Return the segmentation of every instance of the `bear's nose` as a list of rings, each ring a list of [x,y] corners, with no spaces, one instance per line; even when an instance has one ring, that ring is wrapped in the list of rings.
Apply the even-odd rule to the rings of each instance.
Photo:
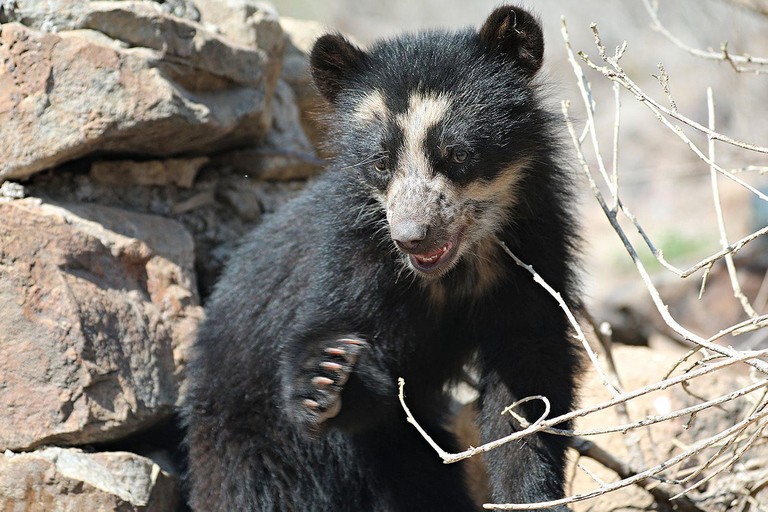
[[[423,246],[425,241],[428,237],[429,229],[428,225],[412,221],[401,221],[390,226],[391,230],[391,237],[395,243],[402,251],[411,253],[418,252],[418,249]]]

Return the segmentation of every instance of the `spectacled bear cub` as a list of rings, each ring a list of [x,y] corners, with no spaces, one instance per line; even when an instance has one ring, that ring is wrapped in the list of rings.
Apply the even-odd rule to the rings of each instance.
[[[551,417],[567,412],[572,405],[578,361],[567,323],[555,300],[501,249],[499,239],[575,305],[574,232],[567,172],[558,164],[554,117],[540,103],[535,79],[543,59],[543,35],[537,20],[522,8],[507,6],[494,11],[479,31],[425,32],[383,41],[364,51],[337,34],[319,38],[310,54],[314,84],[331,105],[330,140],[339,153],[326,173],[248,236],[229,265],[210,300],[189,371],[190,387],[185,413],[190,463],[191,507],[197,511],[477,511],[465,487],[461,464],[445,465],[407,420],[397,398],[397,378],[405,378],[409,407],[423,427],[446,450],[459,451],[455,437],[445,429],[449,384],[459,378],[466,364],[475,364],[479,377],[479,425],[483,442],[503,437],[521,426],[502,410],[519,398],[543,394],[551,400]],[[542,433],[485,455],[494,501],[521,503],[562,498],[567,438]],[[543,412],[541,402],[530,402],[522,411],[532,421]]]

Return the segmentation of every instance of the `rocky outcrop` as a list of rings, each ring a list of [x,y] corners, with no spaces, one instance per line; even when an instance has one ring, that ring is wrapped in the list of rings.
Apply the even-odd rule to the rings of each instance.
[[[258,47],[274,55],[282,55],[286,44],[278,14],[273,6],[265,2],[250,0],[197,0],[196,4],[204,22],[214,26],[229,39],[241,45]]]
[[[280,79],[273,100],[273,117],[271,129],[258,148],[238,150],[222,154],[217,158],[217,162],[232,167],[235,171],[254,176],[264,180],[288,180],[305,179],[313,176],[321,169],[323,162],[315,156],[315,151],[304,130],[301,116],[293,89],[284,81]]]
[[[302,24],[286,37],[277,13],[269,4],[247,0],[90,1],[86,0],[0,1],[0,297],[0,454],[0,510],[55,511],[176,511],[180,494],[177,480],[141,454],[148,454],[166,470],[178,475],[177,449],[181,439],[174,414],[185,393],[184,368],[203,313],[201,305],[241,237],[297,193],[322,168],[311,139],[305,133],[308,106],[319,99],[309,83],[305,39],[296,51]],[[281,73],[286,47],[292,48],[292,72]]]
[[[75,449],[49,448],[37,452],[17,454],[9,451],[0,456],[0,511],[55,512],[113,511],[130,512],[167,512],[175,510],[179,501],[179,494],[176,489],[174,479],[149,459],[125,452],[102,453],[88,453]]]
[[[76,30],[48,34],[17,23],[4,24],[0,36],[0,145],[0,180],[26,178],[34,173],[95,152],[165,156],[181,154],[198,154],[256,143],[265,136],[271,125],[271,99],[279,74],[280,54],[235,44],[189,20],[170,16],[150,2],[79,2],[71,24]]]
[[[91,10],[90,3],[96,0],[47,0],[43,2],[36,0],[15,0],[0,2],[0,23],[18,22],[35,29],[54,33],[67,30],[82,28],[83,20]],[[168,14],[194,21],[200,21],[200,14],[194,3],[190,0],[147,0],[155,3],[157,8]]]
[[[29,449],[46,443],[79,444],[109,441],[146,427],[170,415],[178,397],[178,375],[201,314],[193,270],[194,247],[190,235],[175,221],[90,205],[54,206],[27,199],[0,204],[0,302],[4,305],[0,314],[0,405],[0,449]]]

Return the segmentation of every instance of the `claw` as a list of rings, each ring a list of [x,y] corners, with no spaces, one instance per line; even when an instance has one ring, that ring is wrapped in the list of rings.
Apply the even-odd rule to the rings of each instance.
[[[311,381],[315,386],[320,387],[325,387],[335,382],[331,379],[326,377],[318,376],[313,378],[312,377]]]
[[[350,338],[348,339],[341,339],[337,341],[350,345],[360,346],[364,343],[362,341]]]
[[[332,362],[321,362],[319,366],[324,369],[330,371],[338,371],[342,369],[343,367],[341,364]]]
[[[343,348],[338,348],[330,347],[325,349],[325,353],[329,354],[330,355],[343,356],[347,353],[346,352]]]
[[[308,407],[311,409],[317,409],[321,406],[320,405],[319,403],[313,400],[309,399],[305,399],[303,403]]]

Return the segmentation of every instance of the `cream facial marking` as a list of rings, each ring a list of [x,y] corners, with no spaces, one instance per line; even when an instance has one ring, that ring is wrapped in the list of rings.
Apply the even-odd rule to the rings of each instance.
[[[362,98],[357,105],[353,113],[356,119],[363,122],[373,122],[373,121],[386,119],[388,110],[381,92],[377,90],[375,90],[362,97]]]
[[[444,122],[451,108],[451,101],[447,95],[412,94],[409,98],[407,111],[396,116],[395,121],[402,132],[403,144],[398,150],[397,165],[387,190],[386,201],[386,214],[393,238],[401,249],[406,248],[411,249],[407,261],[408,266],[424,275],[431,273],[434,278],[443,273],[452,266],[461,247],[461,228],[463,221],[459,219],[461,202],[457,195],[458,189],[446,175],[435,172],[428,155],[427,136],[432,128]]]
[[[513,164],[505,168],[492,180],[487,182],[479,181],[473,181],[463,187],[462,194],[466,198],[474,200],[489,200],[493,199],[505,206],[510,206],[516,202],[517,198],[517,185],[522,178],[525,171],[533,160],[529,158],[523,158]]]
[[[428,131],[445,117],[450,108],[450,102],[445,95],[427,96],[420,94],[412,94],[409,98],[409,106],[406,112],[397,116],[397,122],[403,132],[404,138],[404,144],[402,153],[403,167],[422,173],[427,173],[431,176],[430,167],[425,150],[424,144]]]
[[[434,174],[426,153],[425,140],[430,129],[444,119],[450,108],[450,101],[445,95],[426,95],[413,93],[409,98],[409,106],[406,112],[398,115],[396,120],[403,133],[404,143],[400,151],[398,168],[390,184],[387,196],[387,216],[390,223],[406,215],[420,215],[427,221],[433,213],[427,211],[435,208],[441,196],[445,197],[453,187],[450,181],[443,176]]]

